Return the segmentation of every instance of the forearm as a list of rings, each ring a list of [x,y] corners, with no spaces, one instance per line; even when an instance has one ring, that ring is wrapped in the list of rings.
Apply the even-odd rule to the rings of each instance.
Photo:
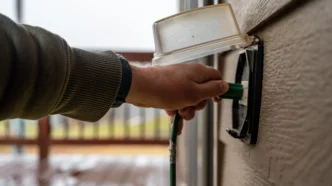
[[[26,25],[18,25],[0,14],[0,44],[1,42],[0,59],[1,64],[0,73],[0,120],[14,118],[37,119],[52,114],[62,114],[77,119],[89,121],[95,121],[102,117],[115,102],[121,82],[122,74],[122,66],[118,56],[112,52],[102,53],[94,53],[72,48],[60,37],[43,29]]]

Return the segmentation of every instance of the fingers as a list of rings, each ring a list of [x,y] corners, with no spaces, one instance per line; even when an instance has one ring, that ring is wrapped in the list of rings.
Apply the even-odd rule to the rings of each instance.
[[[201,84],[197,84],[197,92],[200,97],[201,95],[201,100],[208,99],[210,98],[219,96],[227,92],[229,88],[229,84],[222,80],[212,80],[214,81],[209,81]]]
[[[187,107],[178,111],[181,116],[182,117],[179,124],[178,134],[176,135],[181,135],[183,127],[183,119],[188,120],[190,120],[194,118],[196,110],[200,110],[204,108],[206,106],[207,102],[207,100],[205,100],[199,103],[195,106],[191,107]],[[175,111],[172,111],[168,113],[172,113],[174,112],[173,116],[175,115]]]
[[[184,119],[186,120],[190,120],[194,118],[196,109],[197,110],[200,110],[204,108],[206,106],[207,102],[207,100],[203,100],[194,106],[190,107],[185,107],[187,108],[181,109],[180,108],[179,113],[181,116],[182,117],[179,124],[178,133],[177,135],[181,135],[183,127]],[[169,115],[171,119],[171,123],[173,123],[174,117],[176,113],[176,111],[174,110],[165,110],[167,114],[168,115]]]
[[[219,71],[211,67],[207,66],[206,65],[206,69],[207,70],[203,71],[202,72],[204,76],[204,78],[203,82],[206,82],[212,80],[221,80],[221,75]]]
[[[187,107],[183,109],[181,109],[180,108],[179,113],[183,119],[188,120],[194,119],[193,118],[195,115],[195,107]]]
[[[217,103],[221,102],[221,99],[219,97],[215,97],[214,96],[213,101]]]
[[[194,105],[195,109],[196,110],[202,110],[207,104],[207,100],[204,100],[200,102],[195,106]]]
[[[176,113],[176,111],[174,110],[165,110],[168,116],[173,117]]]
[[[213,80],[219,80],[221,79],[221,75],[219,71],[211,67],[196,63],[195,66],[194,71],[195,71],[193,79],[196,83],[202,83]]]
[[[180,108],[179,113],[183,119],[188,120],[192,119],[195,115],[195,111],[200,110],[201,110],[206,106],[207,102],[207,100],[204,100],[200,102],[194,106],[190,107],[185,107],[187,108],[181,109]],[[169,116],[173,118],[176,113],[176,111],[174,110],[165,110],[168,116]]]

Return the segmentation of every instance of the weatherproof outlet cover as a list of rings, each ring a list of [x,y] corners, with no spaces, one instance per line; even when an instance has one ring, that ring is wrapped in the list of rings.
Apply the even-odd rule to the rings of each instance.
[[[252,41],[252,38],[246,34],[241,33],[231,6],[229,3],[215,5],[202,7],[170,16],[155,22],[153,26],[155,47],[154,57],[152,61],[153,65],[166,65],[188,61],[210,55],[244,47],[250,45]]]

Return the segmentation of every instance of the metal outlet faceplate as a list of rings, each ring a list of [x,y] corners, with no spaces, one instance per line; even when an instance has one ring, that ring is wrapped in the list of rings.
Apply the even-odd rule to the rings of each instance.
[[[260,111],[261,103],[262,87],[263,71],[263,63],[264,51],[263,44],[260,40],[259,42],[246,48],[239,53],[238,64],[235,77],[235,83],[248,82],[248,94],[246,98],[241,100],[233,100],[232,109],[232,128],[226,130],[232,137],[240,139],[244,142],[250,144],[256,144],[257,140],[257,136],[259,124]]]

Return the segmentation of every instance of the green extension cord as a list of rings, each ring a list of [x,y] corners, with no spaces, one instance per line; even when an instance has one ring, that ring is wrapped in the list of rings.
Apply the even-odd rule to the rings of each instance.
[[[170,155],[170,186],[176,186],[176,148],[178,129],[180,124],[181,118],[181,117],[177,111],[175,116],[173,122],[171,129],[170,143],[169,147]],[[242,97],[243,92],[243,88],[242,84],[238,84],[228,83],[229,85],[229,90],[224,94],[218,97],[222,99],[227,99],[240,100]]]
[[[176,186],[176,146],[178,130],[180,124],[181,118],[180,114],[177,111],[175,116],[173,122],[171,130],[170,145],[169,144],[170,158],[170,186]]]

